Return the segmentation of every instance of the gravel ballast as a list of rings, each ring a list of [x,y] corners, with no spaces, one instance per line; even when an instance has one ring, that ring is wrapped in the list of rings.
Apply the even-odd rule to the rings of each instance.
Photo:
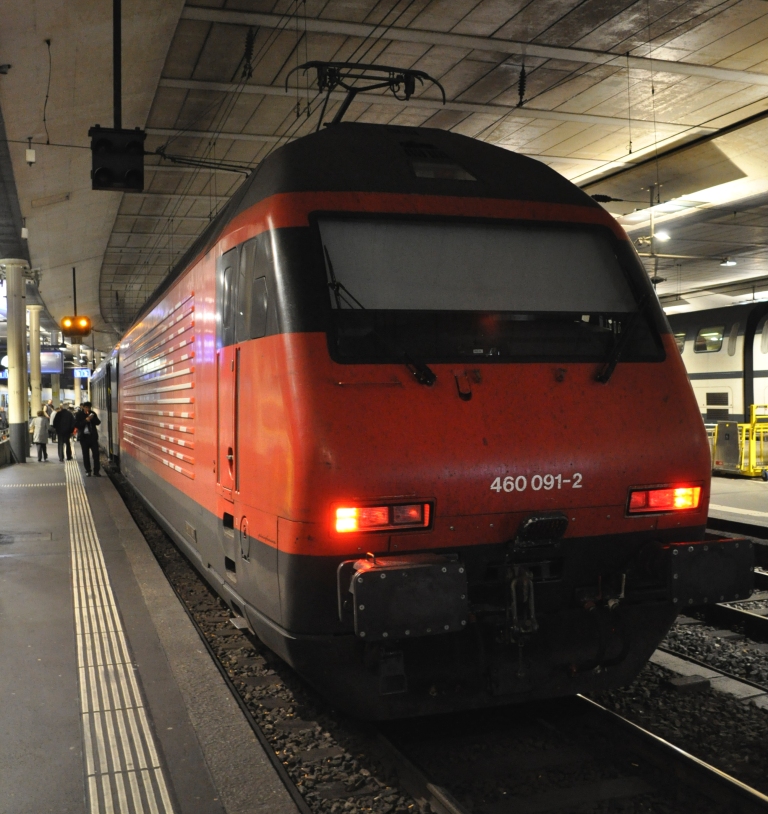
[[[768,795],[768,711],[749,701],[744,701],[710,688],[689,692],[677,692],[667,684],[674,675],[664,668],[649,664],[629,687],[593,695],[595,700],[612,710],[758,790]],[[759,683],[768,683],[768,650],[766,646],[748,642],[743,637],[682,619],[671,630],[663,644],[670,649],[695,658],[711,666]]]

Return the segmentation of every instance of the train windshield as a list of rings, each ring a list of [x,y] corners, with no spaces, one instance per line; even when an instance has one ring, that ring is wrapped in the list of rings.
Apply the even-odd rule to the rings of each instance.
[[[608,237],[601,230],[548,224],[449,222],[329,217],[319,219],[332,315],[332,349],[337,359],[353,361],[390,361],[405,353],[427,361],[456,361],[470,358],[603,360],[639,307]],[[621,358],[636,361],[660,357],[658,337],[644,318],[633,323],[631,340]]]

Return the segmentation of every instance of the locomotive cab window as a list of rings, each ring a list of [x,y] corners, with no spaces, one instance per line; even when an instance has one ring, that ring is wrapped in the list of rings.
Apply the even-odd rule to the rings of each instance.
[[[699,353],[704,353],[717,352],[722,348],[725,326],[720,326],[700,328],[694,343],[694,352]]]
[[[260,237],[252,240],[222,255],[217,266],[217,338],[219,347],[263,337],[267,331],[268,298],[266,276],[269,260],[265,237]]]
[[[217,342],[218,347],[224,347],[234,343],[235,316],[234,311],[235,307],[234,288],[236,284],[236,276],[239,254],[239,250],[235,248],[222,255],[217,262],[216,287],[216,296],[217,306],[216,310]]]
[[[408,357],[424,362],[543,360],[603,361],[611,353],[623,331],[629,330],[622,361],[659,361],[665,355],[657,332],[640,308],[613,247],[610,235],[602,230],[568,225],[416,220],[322,216],[318,224],[329,292],[330,318],[329,346],[333,357],[342,362],[396,362]]]

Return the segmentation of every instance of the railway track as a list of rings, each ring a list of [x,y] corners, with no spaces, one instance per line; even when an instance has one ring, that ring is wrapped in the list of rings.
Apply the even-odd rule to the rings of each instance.
[[[759,597],[753,597],[742,602],[725,603],[708,606],[699,611],[705,622],[715,627],[723,627],[741,632],[749,639],[759,642],[768,642],[768,598],[768,592]],[[761,612],[756,612],[755,608],[765,602],[765,607],[761,608]]]
[[[532,814],[540,812],[573,812],[584,806],[598,806],[600,811],[627,810],[658,812],[688,811],[707,812],[768,812],[768,797],[585,697],[579,697],[551,703],[462,715],[442,720],[388,724],[373,747],[387,754],[412,797],[429,803],[432,810],[441,814]]]
[[[266,752],[302,814],[364,812],[379,814],[514,814],[554,811],[573,812],[586,805],[590,811],[646,811],[658,814],[695,810],[701,814],[768,812],[767,797],[584,697],[375,727],[348,720],[331,709],[286,666],[246,630],[237,627],[221,600],[213,593],[140,504],[118,472],[109,472]]]

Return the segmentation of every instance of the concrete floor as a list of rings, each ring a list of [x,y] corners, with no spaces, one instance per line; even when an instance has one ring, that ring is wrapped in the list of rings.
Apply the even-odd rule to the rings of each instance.
[[[765,526],[768,531],[768,482],[764,482],[760,479],[743,478],[728,476],[713,476],[709,515],[721,519],[740,522],[758,526]]]
[[[68,485],[64,466],[54,456],[47,463],[29,462],[0,469],[0,777],[0,814],[94,814],[114,809],[115,814],[140,814],[142,809],[128,793],[128,804],[115,797],[113,809],[102,799],[93,804],[94,775],[87,772],[89,745],[84,739],[80,659],[77,643],[70,539],[73,481],[79,470],[70,468]],[[108,477],[82,479],[98,542],[130,655],[129,667],[136,679],[167,788],[170,809],[177,814],[293,814],[297,809],[252,731]],[[112,782],[98,774],[97,783]]]

